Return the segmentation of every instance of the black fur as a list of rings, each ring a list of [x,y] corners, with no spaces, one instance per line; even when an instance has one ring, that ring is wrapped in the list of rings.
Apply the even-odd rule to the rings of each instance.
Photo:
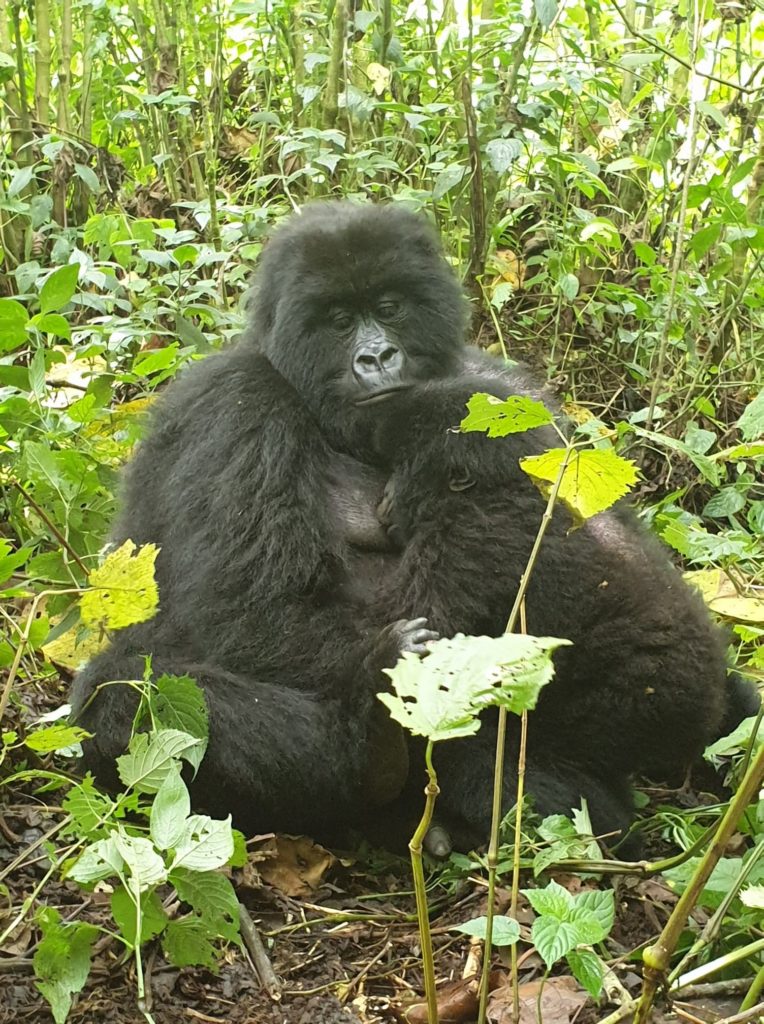
[[[109,686],[87,701],[103,680],[141,678],[144,654],[152,653],[154,671],[193,674],[204,688],[210,712],[210,745],[192,790],[195,803],[221,814],[230,811],[244,830],[287,829],[323,835],[393,798],[406,780],[407,760],[398,730],[380,720],[376,693],[385,682],[381,670],[404,649],[420,650],[430,635],[417,617],[438,633],[501,633],[544,508],[540,495],[518,467],[518,457],[556,444],[556,434],[541,430],[501,440],[450,433],[472,392],[530,393],[533,385],[465,346],[467,305],[425,222],[399,208],[323,203],[294,218],[268,243],[259,269],[252,332],[237,345],[188,369],[157,404],[152,428],[128,470],[115,540],[159,543],[160,613],[152,622],[123,632],[75,680],[74,713],[96,736],[86,747],[86,763],[108,782],[129,732],[135,701],[126,687]],[[570,534],[565,510],[556,511],[526,601],[529,632],[568,637],[576,646],[558,653],[556,676],[531,719],[528,786],[542,812],[567,811],[585,795],[599,831],[624,828],[632,813],[627,779],[635,772],[667,773],[687,764],[736,712],[725,680],[724,640],[660,548],[624,508],[600,516]],[[442,815],[469,843],[485,836],[489,818],[495,723],[489,714],[475,739],[444,744],[437,752]],[[352,364],[369,336],[384,356],[403,352],[402,390],[369,402]],[[382,745],[393,751],[385,782],[374,789]],[[507,800],[514,798],[514,752],[509,746]],[[389,536],[375,514],[388,484],[384,510]],[[346,335],[338,309],[356,326]],[[411,786],[421,792],[419,769]]]

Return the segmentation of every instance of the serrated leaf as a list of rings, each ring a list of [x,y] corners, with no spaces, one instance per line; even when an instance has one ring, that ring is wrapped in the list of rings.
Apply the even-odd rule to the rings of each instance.
[[[124,868],[123,859],[117,848],[112,834],[106,838],[98,840],[90,846],[86,848],[76,862],[67,869],[67,877],[84,884],[92,883],[121,874]]]
[[[158,606],[158,590],[155,578],[155,565],[158,549],[155,544],[147,544],[138,549],[132,541],[128,540],[108,556],[103,563],[89,575],[90,589],[83,594],[80,605],[83,622],[94,629],[118,629],[148,620],[155,614]]]
[[[511,946],[516,943],[520,936],[520,925],[514,918],[502,915],[495,915],[492,924],[492,942],[494,946],[501,947]],[[487,917],[481,916],[458,926],[454,926],[453,930],[485,940],[487,935]]]
[[[156,793],[177,759],[181,757],[188,760],[188,752],[195,749],[201,741],[184,732],[171,729],[161,729],[153,734],[139,733],[132,737],[127,753],[117,758],[117,766],[119,777],[125,786],[134,788],[141,793]]]
[[[167,877],[167,871],[164,862],[155,849],[151,841],[143,837],[128,835],[121,831],[114,833],[114,844],[130,873],[129,886],[134,895],[141,893],[165,881]]]
[[[460,430],[464,432],[481,431],[493,438],[537,428],[554,422],[552,414],[541,402],[524,396],[510,396],[506,401],[485,393],[477,393],[470,398],[467,404],[468,414],[460,423]]]
[[[764,436],[764,389],[746,407],[737,424],[743,438],[747,441],[752,441]]]
[[[104,827],[104,823],[112,812],[113,802],[95,788],[95,784],[92,776],[87,776],[82,782],[73,786],[62,801],[62,808],[73,820],[64,828],[64,834],[75,834],[81,837],[90,839],[99,838]]]
[[[218,871],[209,871],[201,872],[179,867],[171,872],[169,879],[181,900],[189,904],[206,925],[211,932],[230,941],[239,941],[239,906],[237,897],[230,880]]]
[[[177,967],[192,966],[204,966],[213,970],[216,963],[216,955],[210,934],[204,923],[197,918],[192,917],[179,920],[170,921],[162,939],[162,947],[170,962]]]
[[[64,1024],[71,1008],[72,996],[81,990],[89,974],[91,963],[91,948],[99,930],[93,925],[82,922],[62,923],[58,912],[50,907],[44,907],[36,917],[43,936],[34,953],[33,962],[37,988],[49,1003],[56,1024]]]
[[[187,733],[200,741],[198,746],[190,749],[184,753],[184,758],[197,770],[205,754],[209,729],[208,722],[208,712],[203,690],[191,676],[179,676],[163,675],[156,681],[156,692],[152,694],[152,706],[155,720],[163,727]]]
[[[551,881],[544,889],[526,889],[520,890],[528,900],[536,914],[555,917],[560,920],[566,920],[573,906],[573,899],[570,893],[557,882]]]
[[[534,946],[549,969],[558,961],[576,947],[579,943],[575,928],[572,924],[551,916],[545,915],[537,918],[534,922],[532,927],[531,936]]]
[[[79,272],[79,265],[75,263],[60,267],[53,271],[47,278],[41,288],[39,298],[41,313],[44,314],[59,310],[70,301],[76,289]]]
[[[622,458],[610,450],[571,451],[564,473],[558,496],[578,519],[585,520],[605,510],[626,494],[637,481],[639,473],[637,466],[632,462]],[[540,487],[545,494],[557,478],[566,456],[566,449],[552,449],[540,455],[527,457],[520,460],[520,466]]]
[[[131,948],[135,948],[138,920],[136,901],[128,890],[121,886],[114,890],[111,897],[111,912],[122,936]],[[140,900],[141,921],[140,926],[140,945],[161,934],[168,923],[168,918],[156,890],[152,890],[141,893]]]
[[[181,867],[197,871],[210,871],[226,865],[234,852],[234,843],[230,816],[222,820],[212,819],[205,815],[191,815],[185,822],[184,833],[175,846],[175,856],[170,869],[174,871]]]
[[[709,499],[702,511],[702,515],[711,518],[722,518],[733,515],[742,510],[746,504],[746,494],[733,486],[723,488]]]
[[[179,765],[175,762],[171,765],[154,798],[150,814],[150,835],[156,847],[161,850],[168,850],[176,846],[185,833],[186,820],[190,812],[190,798],[186,786],[181,777]]]
[[[567,961],[575,978],[593,998],[597,999],[602,990],[605,972],[605,968],[598,956],[592,950],[573,950],[567,954]]]
[[[432,643],[428,655],[424,660],[411,653],[405,653],[393,669],[384,670],[391,679],[395,694],[383,693],[377,695],[389,710],[392,718],[414,734],[425,736],[435,742],[473,734],[479,729],[477,710],[489,703],[503,703],[516,713],[534,707],[541,688],[552,676],[550,652],[567,641],[508,633],[498,638],[457,636]]]
[[[25,737],[24,743],[30,749],[38,753],[47,753],[58,750],[63,750],[74,746],[90,735],[87,731],[81,728],[59,723],[48,727],[36,730]]]
[[[597,942],[601,941],[608,936],[613,926],[615,913],[613,890],[586,890],[577,894],[573,899],[576,910],[580,908],[593,916],[597,922],[601,933],[601,937],[591,941]]]
[[[744,905],[753,909],[764,910],[764,885],[753,885],[748,887],[740,892],[740,900]]]

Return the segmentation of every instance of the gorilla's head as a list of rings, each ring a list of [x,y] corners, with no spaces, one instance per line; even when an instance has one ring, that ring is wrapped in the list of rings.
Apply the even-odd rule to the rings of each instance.
[[[358,405],[374,402],[414,382],[452,374],[459,364],[468,320],[468,304],[426,221],[398,206],[325,201],[310,205],[279,229],[265,247],[257,276],[253,323],[254,340],[278,370],[317,412],[329,402]]]

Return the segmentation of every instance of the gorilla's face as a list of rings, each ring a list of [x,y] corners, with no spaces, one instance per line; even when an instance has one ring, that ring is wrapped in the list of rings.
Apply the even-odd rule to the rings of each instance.
[[[459,364],[467,323],[467,303],[426,222],[399,207],[327,202],[312,205],[278,231],[265,249],[259,272],[254,317],[254,340],[325,424],[327,415],[334,424],[338,411],[375,403],[415,382],[449,375]]]

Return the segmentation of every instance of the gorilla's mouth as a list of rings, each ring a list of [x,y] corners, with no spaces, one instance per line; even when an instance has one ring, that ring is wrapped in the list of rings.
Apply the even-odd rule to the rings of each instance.
[[[355,406],[366,406],[386,400],[393,395],[409,389],[411,385],[407,383],[400,383],[376,389],[363,397],[355,399]]]

